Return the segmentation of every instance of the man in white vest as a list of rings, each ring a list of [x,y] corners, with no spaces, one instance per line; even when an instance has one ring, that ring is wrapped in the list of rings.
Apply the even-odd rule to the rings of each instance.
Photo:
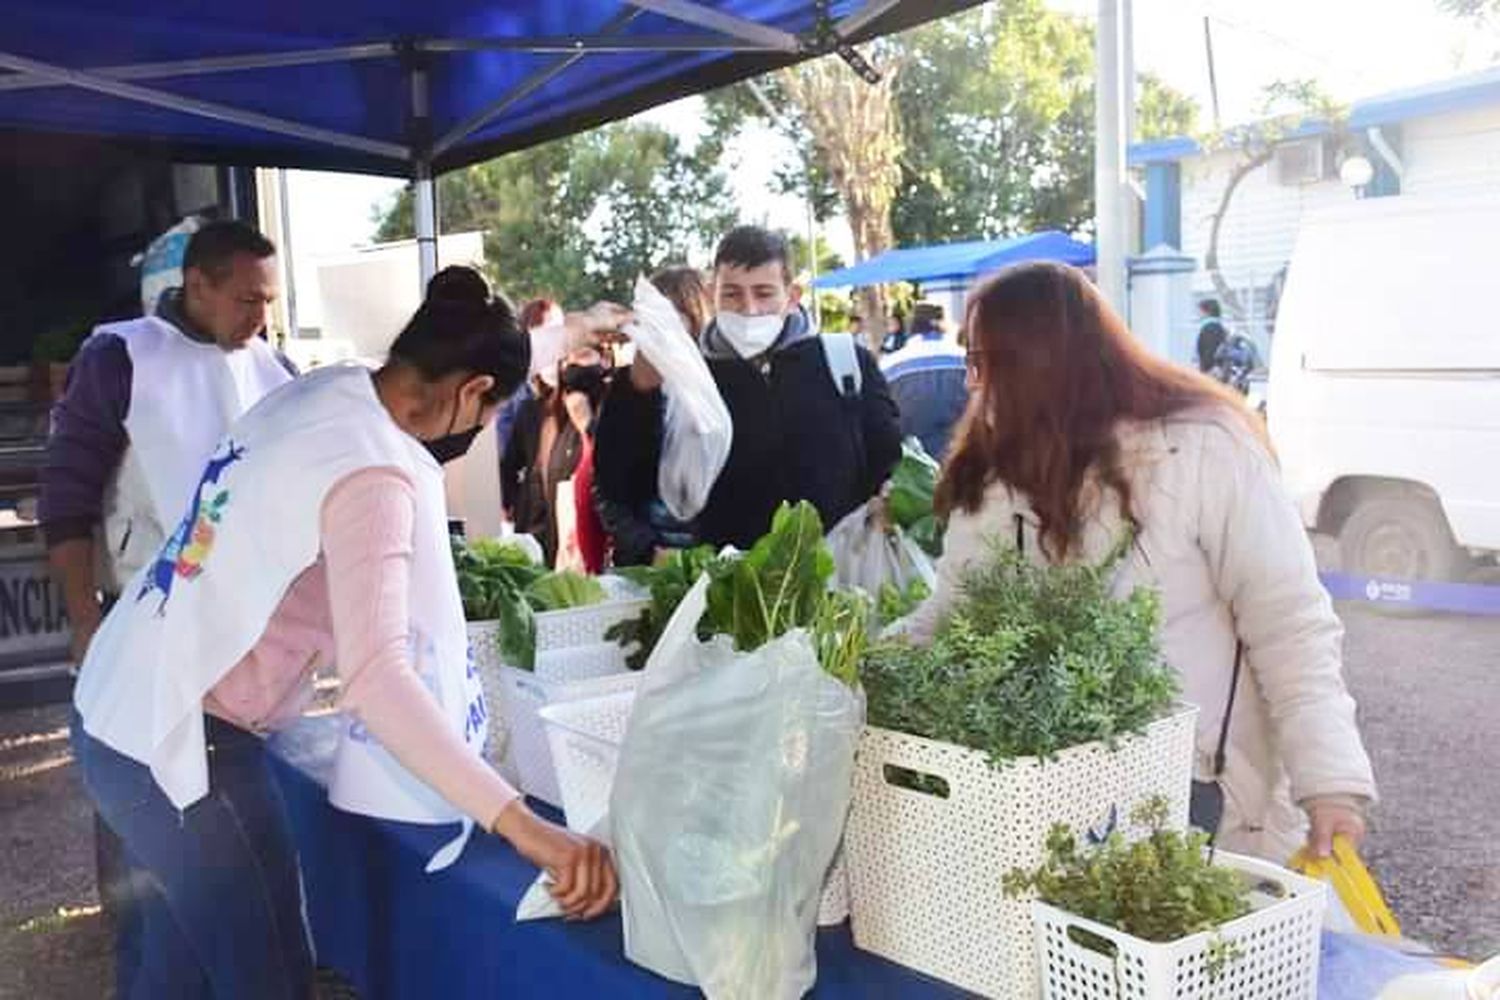
[[[227,428],[265,394],[294,377],[289,365],[263,339],[268,310],[280,290],[274,245],[250,225],[236,221],[211,222],[192,236],[183,259],[183,286],[163,293],[155,315],[98,327],[71,364],[64,396],[55,408],[41,484],[41,521],[53,570],[61,583],[72,628],[74,662],[81,663],[105,610],[135,572],[158,553],[191,497],[204,463]],[[103,823],[97,825],[101,897],[120,928],[122,970],[133,961],[135,909],[123,885],[118,842]]]

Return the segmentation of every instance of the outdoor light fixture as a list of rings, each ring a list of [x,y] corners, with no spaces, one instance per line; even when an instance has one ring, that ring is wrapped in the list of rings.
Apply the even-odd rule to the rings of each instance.
[[[1374,169],[1370,161],[1362,155],[1353,155],[1345,158],[1340,166],[1339,175],[1342,182],[1351,189],[1363,188],[1371,182],[1374,176]]]

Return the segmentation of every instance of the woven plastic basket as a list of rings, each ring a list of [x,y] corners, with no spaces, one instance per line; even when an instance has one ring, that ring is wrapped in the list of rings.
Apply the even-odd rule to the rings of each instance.
[[[491,717],[500,716],[505,732],[505,760],[514,767],[520,790],[554,806],[562,803],[549,744],[538,711],[546,705],[633,689],[640,675],[627,671],[623,650],[613,643],[596,643],[588,645],[539,652],[534,673],[503,665],[496,668],[496,683],[500,691],[498,711],[491,708]]]
[[[1047,1000],[1299,1000],[1313,1000],[1317,993],[1321,924],[1327,896],[1324,885],[1265,862],[1219,852],[1214,863],[1239,870],[1251,880],[1253,912],[1216,929],[1168,943],[1152,943],[1039,902],[1033,904],[1036,955],[1042,974],[1042,996]],[[1212,959],[1215,949],[1224,949],[1218,962]]]
[[[568,827],[578,832],[589,832],[607,811],[620,751],[634,701],[634,689],[607,695],[549,705],[539,712],[547,733]],[[843,849],[835,858],[819,902],[818,924],[823,927],[841,923],[849,917],[849,884]]]
[[[469,658],[479,677],[488,715],[488,731],[484,757],[514,784],[519,780],[513,768],[509,763],[508,738],[502,711],[501,659],[498,646],[499,622],[491,621],[467,622]]]
[[[982,752],[867,726],[857,756],[853,809],[845,840],[850,875],[853,928],[856,946],[982,995],[1030,1000],[1037,995],[1038,981],[1029,902],[1005,897],[1001,880],[1013,867],[1033,868],[1042,860],[1048,830],[1057,823],[1102,834],[1125,823],[1133,806],[1156,794],[1170,802],[1169,825],[1185,827],[1192,770],[1196,708],[1185,708],[1151,725],[1143,735],[1122,739],[1114,749],[1099,742],[1065,750],[1049,761],[1022,758],[995,770]],[[909,787],[915,775],[946,782],[947,797]]]
[[[649,600],[633,599],[619,599],[585,607],[538,613],[535,617],[537,634],[536,647],[539,655],[544,652],[606,642],[605,633],[617,623],[638,617],[649,605]]]

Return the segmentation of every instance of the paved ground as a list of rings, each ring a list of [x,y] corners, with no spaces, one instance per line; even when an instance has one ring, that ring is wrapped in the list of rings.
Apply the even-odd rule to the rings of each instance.
[[[1500,707],[1500,620],[1444,618],[1388,618],[1352,609],[1344,613],[1348,627],[1346,663],[1384,795],[1367,853],[1409,935],[1473,959],[1500,953],[1500,841],[1491,827],[1500,815],[1500,736],[1493,720]],[[70,766],[63,708],[0,712],[0,999],[93,1000],[107,996],[111,979],[108,941],[94,906],[91,820]]]

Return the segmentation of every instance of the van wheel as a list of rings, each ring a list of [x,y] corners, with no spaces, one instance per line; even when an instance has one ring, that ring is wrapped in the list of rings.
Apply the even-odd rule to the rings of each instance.
[[[1462,579],[1468,568],[1468,557],[1455,543],[1440,508],[1430,500],[1404,497],[1382,497],[1361,502],[1346,521],[1339,535],[1340,556],[1345,571],[1367,576],[1412,580],[1450,581]]]

